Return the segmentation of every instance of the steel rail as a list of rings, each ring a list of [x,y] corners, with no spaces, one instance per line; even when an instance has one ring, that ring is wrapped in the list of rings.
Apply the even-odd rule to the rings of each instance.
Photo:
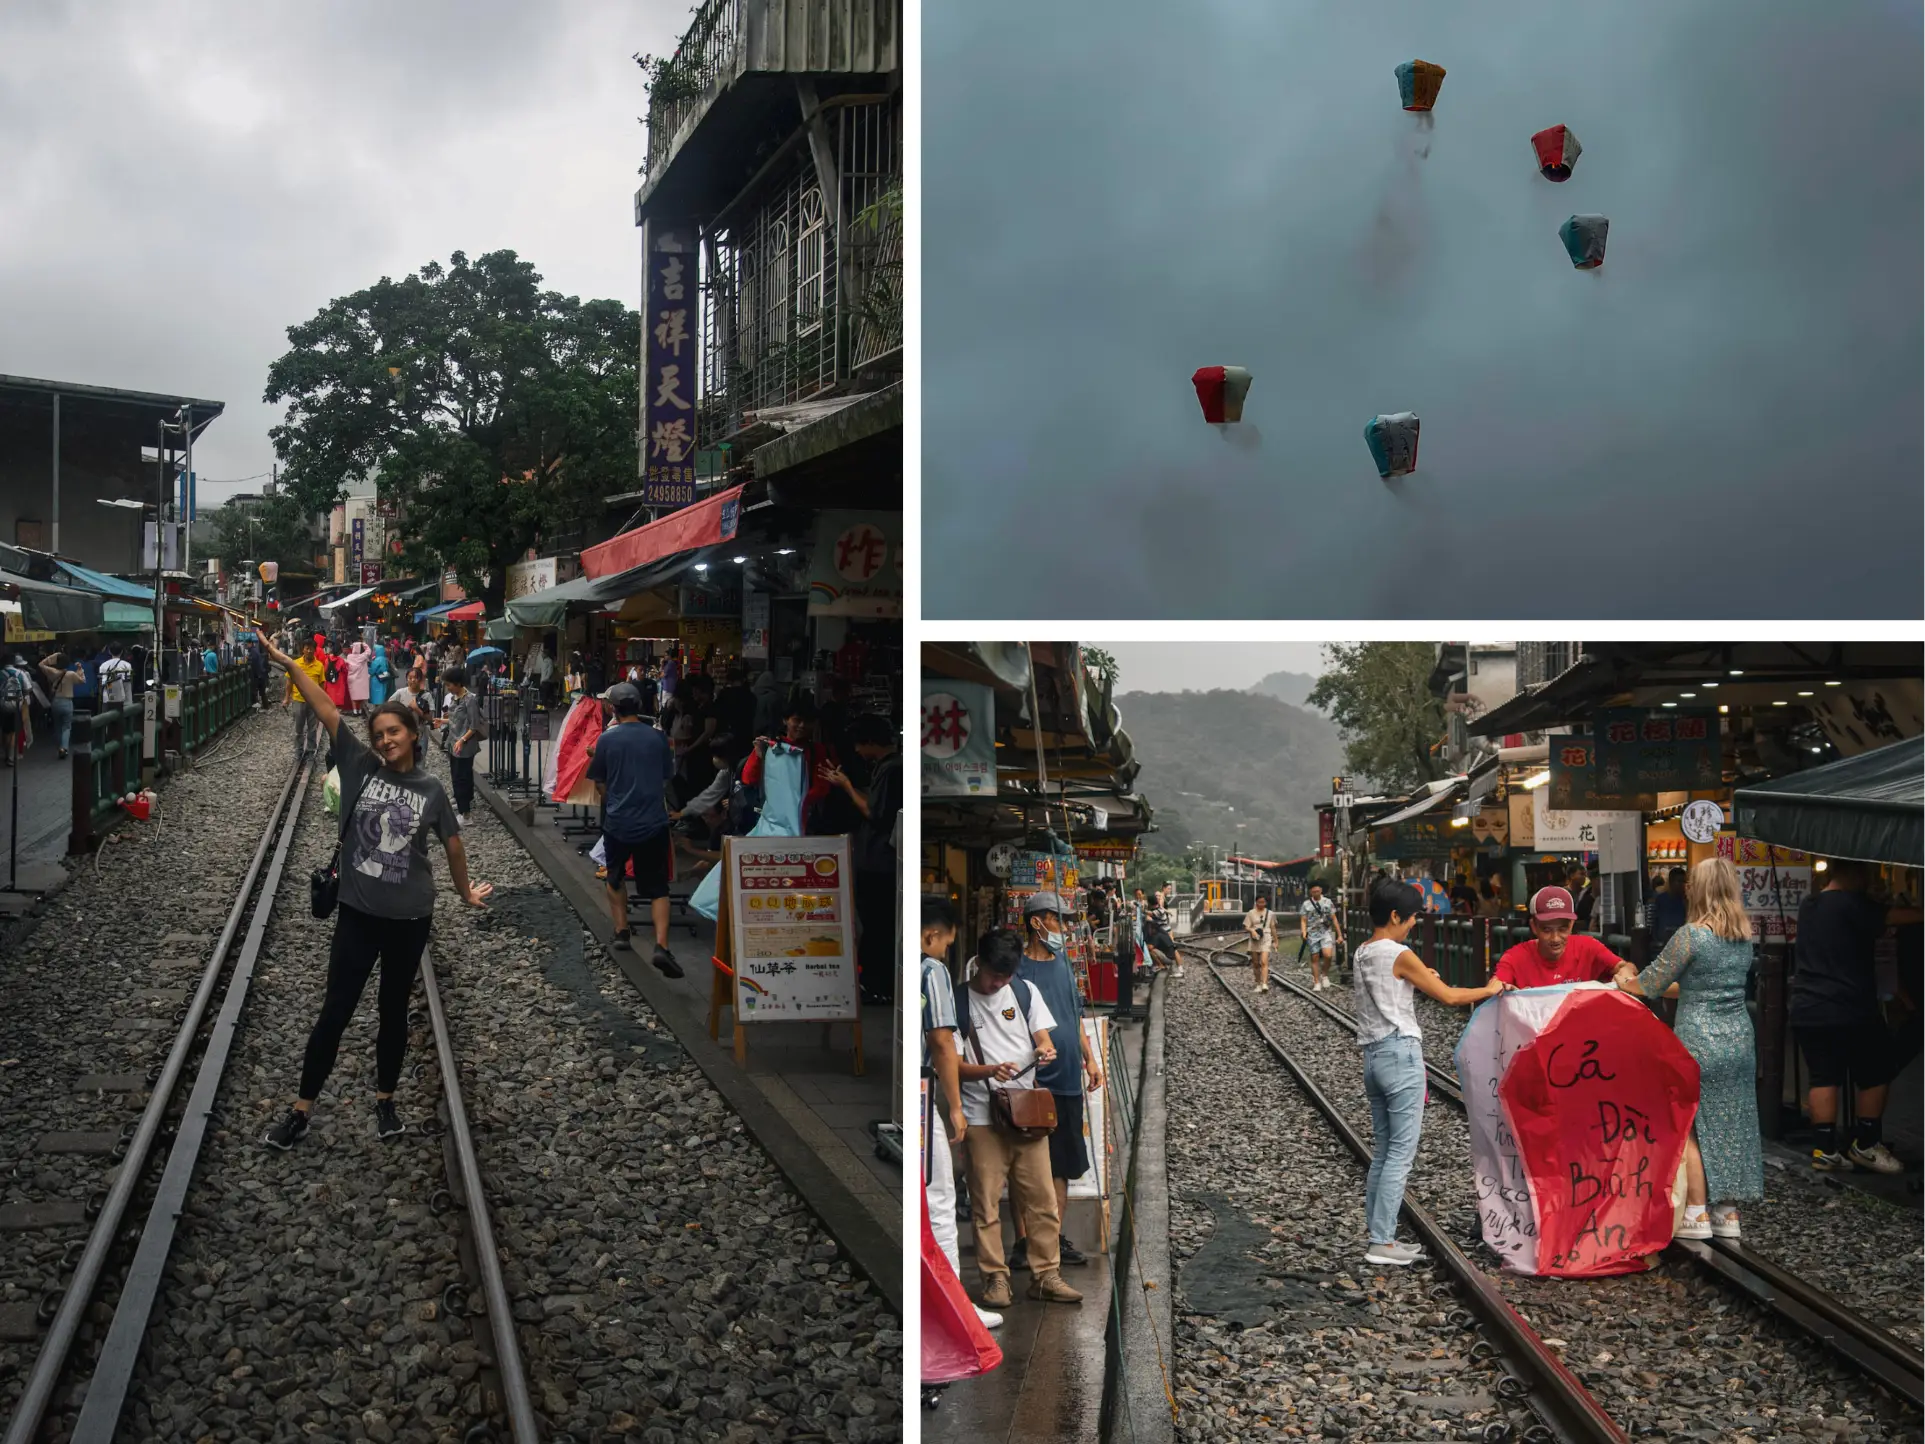
[[[1628,1438],[1577,1377],[1503,1296],[1489,1277],[1461,1251],[1445,1230],[1418,1204],[1406,1196],[1401,1212],[1436,1260],[1464,1293],[1471,1313],[1496,1340],[1499,1353],[1517,1369],[1505,1377],[1517,1381],[1511,1392],[1500,1387],[1498,1393],[1524,1403],[1562,1444],[1628,1444]],[[1314,1106],[1358,1161],[1367,1164],[1372,1152],[1334,1103],[1319,1089],[1212,961],[1209,970]],[[1224,950],[1203,949],[1213,957]]]
[[[274,857],[255,904],[249,928],[222,1003],[154,1199],[72,1436],[72,1444],[113,1444],[139,1352],[162,1284],[162,1277],[238,1027],[302,811],[299,801],[285,813]],[[304,761],[296,778],[297,799],[304,800],[313,763]]]
[[[4,1444],[32,1444],[64,1370],[83,1315],[98,1284],[114,1240],[140,1180],[220,976],[266,854],[294,796],[308,774],[304,766],[296,766],[270,814],[237,895],[134,1134],[41,1347],[4,1438]],[[271,897],[292,828],[287,827],[275,873],[263,895]],[[181,1151],[178,1139],[169,1159]],[[125,1291],[119,1307],[128,1307]]]
[[[1714,1239],[1709,1241],[1674,1239],[1672,1244],[1701,1267],[1791,1322],[1916,1407],[1925,1407],[1925,1357],[1910,1350],[1906,1342],[1851,1308],[1848,1304],[1734,1240]],[[1309,1002],[1346,1029],[1354,1031],[1355,1017],[1292,981],[1274,980]],[[1462,1109],[1461,1083],[1455,1076],[1426,1060],[1425,1066],[1435,1090]]]
[[[539,1444],[539,1435],[480,1168],[461,1092],[448,1022],[434,973],[431,952],[424,951],[420,975],[427,1001],[449,1117],[449,1130],[458,1162],[460,1191],[471,1232],[506,1410],[516,1444]]]

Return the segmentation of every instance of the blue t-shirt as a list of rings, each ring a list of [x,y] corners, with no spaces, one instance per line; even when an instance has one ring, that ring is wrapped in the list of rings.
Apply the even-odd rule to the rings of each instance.
[[[602,829],[609,837],[622,842],[640,842],[668,829],[669,823],[663,793],[676,768],[668,740],[653,727],[634,720],[609,727],[600,734],[588,770],[588,778],[605,786]]]
[[[1018,966],[1016,976],[1028,983],[1041,997],[1055,1021],[1050,1035],[1057,1054],[1054,1062],[1037,1066],[1035,1086],[1063,1097],[1082,1093],[1081,1030],[1082,1002],[1073,971],[1065,957],[1037,960],[1025,954]]]

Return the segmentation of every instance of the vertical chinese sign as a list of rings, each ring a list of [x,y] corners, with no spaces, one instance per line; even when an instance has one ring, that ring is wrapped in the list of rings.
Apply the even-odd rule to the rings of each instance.
[[[644,505],[675,510],[695,501],[698,282],[696,232],[689,226],[662,227],[651,221],[644,228],[645,293],[642,321],[643,339],[641,479]]]
[[[364,577],[363,569],[365,557],[365,521],[361,518],[355,518],[351,523],[351,577],[358,582]]]

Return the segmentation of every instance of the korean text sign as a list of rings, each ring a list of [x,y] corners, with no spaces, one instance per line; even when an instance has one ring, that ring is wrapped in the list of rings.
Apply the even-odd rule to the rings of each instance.
[[[924,796],[994,796],[996,792],[994,701],[989,686],[937,677],[923,677],[919,718],[922,788]]]
[[[846,1021],[858,1018],[855,939],[848,838],[844,836],[728,838],[726,861],[737,1017],[744,1021]]]
[[[645,232],[646,290],[643,320],[645,367],[642,389],[643,423],[643,501],[648,506],[680,508],[695,501],[698,282],[695,235],[691,229],[657,229],[651,224]]]

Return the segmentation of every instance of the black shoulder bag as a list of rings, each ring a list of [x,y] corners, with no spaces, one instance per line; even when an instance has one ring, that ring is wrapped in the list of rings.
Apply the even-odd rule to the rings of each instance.
[[[357,787],[352,799],[344,793],[341,799],[341,813],[336,847],[325,867],[314,869],[310,876],[311,912],[316,919],[325,919],[331,915],[338,902],[340,857],[350,819],[361,789]]]

